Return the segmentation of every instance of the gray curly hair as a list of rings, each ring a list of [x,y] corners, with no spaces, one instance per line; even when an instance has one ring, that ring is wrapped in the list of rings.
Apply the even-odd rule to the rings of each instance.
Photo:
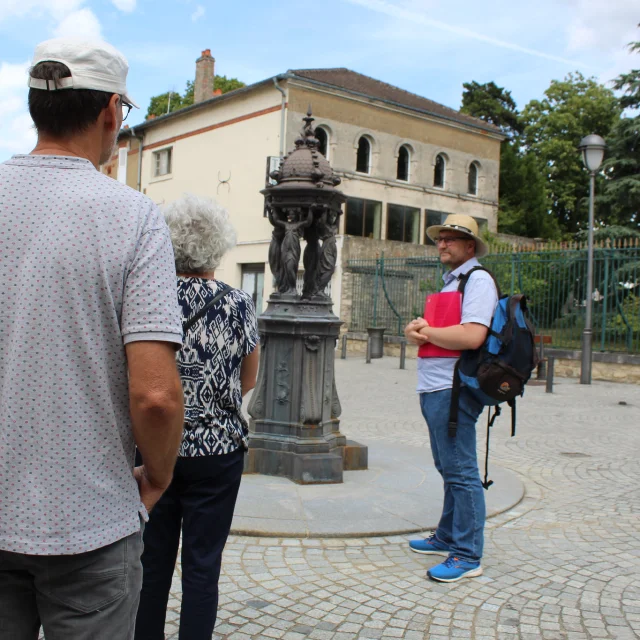
[[[217,204],[214,200],[185,193],[181,198],[166,206],[163,211],[170,233],[173,245],[176,269],[177,273],[202,273],[215,270],[219,265],[224,254],[236,244],[236,231],[230,222],[227,210]]]

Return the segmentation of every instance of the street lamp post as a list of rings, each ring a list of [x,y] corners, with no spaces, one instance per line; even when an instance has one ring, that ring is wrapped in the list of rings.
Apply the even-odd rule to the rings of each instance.
[[[592,370],[592,315],[593,293],[593,258],[594,208],[595,182],[595,176],[603,160],[606,143],[602,137],[593,134],[584,137],[580,143],[579,149],[582,153],[583,162],[590,174],[590,185],[588,231],[587,289],[586,294],[586,307],[585,324],[582,336],[581,369],[580,384],[591,384]]]

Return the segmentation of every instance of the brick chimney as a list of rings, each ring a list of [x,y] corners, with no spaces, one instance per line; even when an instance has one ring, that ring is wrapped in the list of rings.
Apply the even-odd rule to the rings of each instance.
[[[201,57],[196,60],[196,72],[194,88],[194,103],[198,103],[213,97],[214,85],[215,60],[211,55],[210,49],[205,49],[202,53]]]

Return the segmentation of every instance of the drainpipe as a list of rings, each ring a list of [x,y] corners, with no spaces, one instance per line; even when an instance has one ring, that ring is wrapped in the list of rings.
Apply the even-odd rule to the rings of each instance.
[[[286,94],[284,89],[278,84],[278,77],[274,77],[273,80],[275,88],[282,94],[281,111],[281,119],[280,142],[280,149],[279,154],[280,158],[284,158],[285,132]]]
[[[138,169],[137,182],[137,190],[141,192],[142,191],[141,186],[142,163],[143,141],[143,135],[141,136],[136,135],[135,128],[132,131],[133,136],[138,139],[139,143]]]

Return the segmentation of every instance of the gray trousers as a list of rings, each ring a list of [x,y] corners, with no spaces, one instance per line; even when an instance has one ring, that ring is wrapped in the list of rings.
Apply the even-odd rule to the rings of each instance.
[[[107,546],[85,553],[73,555],[38,556],[12,553],[0,550],[0,639],[5,640],[36,640],[42,624],[46,640],[133,640],[142,580],[142,530]]]

